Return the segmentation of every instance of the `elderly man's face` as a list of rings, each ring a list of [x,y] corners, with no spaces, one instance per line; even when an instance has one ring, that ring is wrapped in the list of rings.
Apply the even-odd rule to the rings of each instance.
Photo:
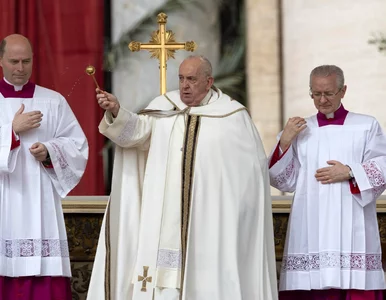
[[[313,98],[315,107],[323,114],[329,114],[334,112],[340,107],[341,100],[344,96],[346,90],[346,86],[339,88],[337,84],[337,79],[335,74],[325,77],[312,76],[311,80],[311,97]]]
[[[7,38],[4,55],[0,59],[0,65],[3,69],[3,73],[6,80],[15,85],[24,85],[29,79],[31,77],[33,61],[32,60],[32,50],[30,45],[26,39],[19,37],[12,37],[8,39]]]
[[[213,83],[213,78],[205,75],[200,68],[202,61],[198,58],[190,58],[192,59],[187,59],[181,63],[179,70],[179,87],[181,100],[188,106],[197,106],[203,100],[210,89]]]

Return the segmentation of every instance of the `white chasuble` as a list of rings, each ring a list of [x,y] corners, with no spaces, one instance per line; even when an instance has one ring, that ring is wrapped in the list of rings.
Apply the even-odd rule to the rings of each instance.
[[[69,256],[61,199],[77,185],[85,169],[88,155],[88,147],[86,138],[67,102],[61,95],[53,91],[36,85],[33,98],[3,98],[0,93],[0,232],[0,275],[13,277],[24,276],[71,276]],[[19,134],[20,145],[11,151],[12,122],[15,114],[20,108],[23,103],[25,107],[24,112],[39,110],[43,115],[41,126]],[[29,149],[35,142],[42,142],[47,148],[51,158],[53,168],[46,168],[30,154]]]
[[[179,91],[173,91],[157,98],[140,114],[134,114],[122,108],[114,121],[107,113],[100,125],[100,131],[118,145],[115,159],[112,192],[102,228],[88,294],[88,300],[110,299],[161,300],[266,300],[277,299],[276,275],[270,191],[268,177],[267,160],[257,131],[244,107],[216,89],[207,105],[189,108],[179,99]]]
[[[283,191],[295,192],[287,233],[286,246],[284,252],[280,282],[280,290],[343,289],[374,290],[386,288],[382,267],[380,239],[376,211],[376,200],[385,189],[386,153],[386,139],[377,121],[372,117],[349,112],[343,125],[331,125],[319,127],[316,116],[307,119],[307,128],[301,132],[283,157],[270,168],[271,185]],[[348,181],[330,184],[322,184],[316,181],[315,176],[316,170],[327,166],[328,160],[335,160],[350,166],[354,174],[360,193],[352,195]]]

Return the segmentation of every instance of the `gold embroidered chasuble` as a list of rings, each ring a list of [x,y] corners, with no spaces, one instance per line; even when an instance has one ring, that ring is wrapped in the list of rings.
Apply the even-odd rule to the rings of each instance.
[[[139,115],[122,109],[114,122],[106,116],[100,124],[100,131],[117,144],[112,192],[102,230],[89,291],[88,299],[156,299],[161,292],[171,291],[181,299],[246,300],[265,299],[277,299],[270,193],[266,157],[257,131],[244,107],[217,89],[207,105],[189,108],[180,101],[178,90],[157,98]]]

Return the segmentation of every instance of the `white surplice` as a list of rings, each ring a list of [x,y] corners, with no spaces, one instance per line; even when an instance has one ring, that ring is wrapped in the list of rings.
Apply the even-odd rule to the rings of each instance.
[[[266,155],[256,129],[245,108],[217,89],[207,105],[189,108],[180,100],[178,91],[170,92],[155,99],[142,114],[134,114],[122,108],[114,121],[107,114],[100,124],[100,131],[118,145],[115,158],[112,192],[102,228],[88,294],[88,300],[108,299],[112,300],[129,299],[169,300],[180,299],[181,251],[180,246],[181,218],[181,199],[184,151],[186,130],[190,129],[189,120],[198,116],[199,123],[194,152],[191,196],[190,223],[182,300],[266,300],[277,299],[276,275],[270,190]],[[146,291],[142,291],[144,266],[148,267],[145,285]]]
[[[79,124],[65,99],[56,92],[36,85],[33,98],[4,98],[0,93],[0,244],[0,275],[13,277],[24,276],[71,276],[68,246],[61,201],[77,184],[84,172],[88,156],[88,146],[86,138]],[[41,111],[43,115],[41,126],[19,134],[20,146],[11,151],[12,133],[12,121],[21,104],[25,105],[24,113],[36,110]],[[41,142],[47,147],[54,168],[46,168],[30,154],[29,149],[34,142]]]
[[[385,189],[386,155],[386,139],[378,123],[373,117],[349,112],[343,125],[330,125],[319,127],[316,115],[306,119],[308,128],[301,132],[283,157],[270,168],[271,185],[282,191],[295,192],[287,232],[287,236],[280,279],[280,290],[302,290],[334,288],[340,289],[376,290],[385,288],[385,282],[381,259],[381,249],[376,210],[376,200]],[[330,184],[322,184],[316,181],[315,176],[316,170],[327,166],[327,160],[335,160],[350,166],[360,190],[360,194],[352,194],[348,181]]]

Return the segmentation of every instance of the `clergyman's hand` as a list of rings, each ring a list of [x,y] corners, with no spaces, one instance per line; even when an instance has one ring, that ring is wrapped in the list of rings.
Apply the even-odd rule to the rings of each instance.
[[[48,151],[45,145],[39,142],[37,142],[32,145],[29,150],[30,150],[30,152],[35,158],[37,160],[41,162],[46,160]]]
[[[323,184],[327,184],[346,181],[350,179],[350,174],[349,176],[350,169],[348,166],[344,165],[338,161],[332,160],[328,161],[327,160],[327,164],[331,166],[318,169],[316,172],[315,176],[316,180],[322,183]]]
[[[280,147],[283,152],[287,150],[297,135],[307,127],[305,119],[300,117],[292,117],[294,118],[289,118],[286,125],[285,126],[282,134],[280,140]]]
[[[111,112],[115,118],[118,114],[120,107],[118,100],[114,95],[107,92],[101,90],[97,88],[96,91],[97,93],[96,98],[100,107],[105,110]]]
[[[40,127],[40,123],[42,120],[43,114],[39,111],[33,111],[25,113],[23,113],[25,108],[24,104],[22,104],[18,111],[17,111],[15,115],[12,123],[12,127],[13,131],[17,134],[36,128]]]

